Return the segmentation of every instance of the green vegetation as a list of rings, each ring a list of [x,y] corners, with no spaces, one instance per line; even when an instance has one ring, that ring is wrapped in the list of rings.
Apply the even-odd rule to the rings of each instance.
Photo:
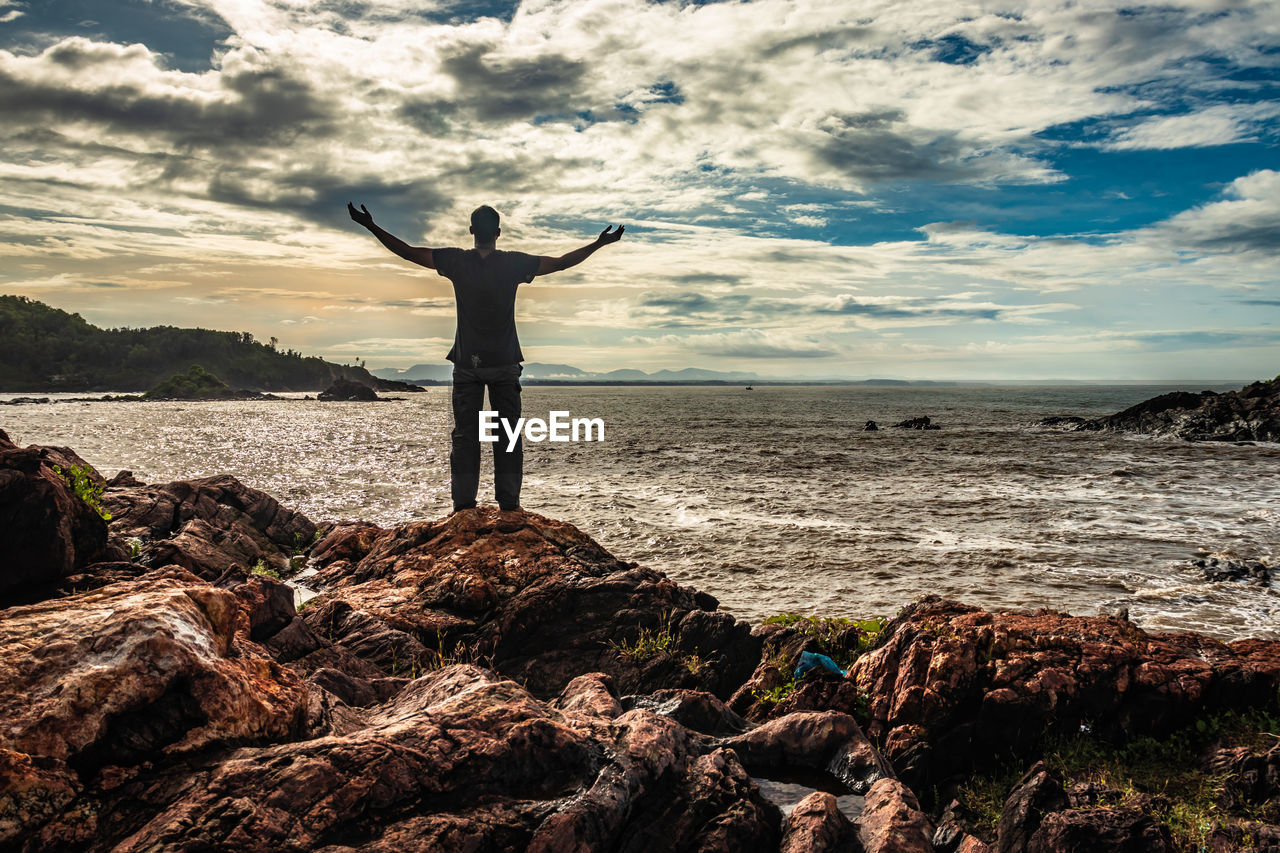
[[[251,568],[251,573],[271,578],[277,580],[282,580],[278,571],[266,565],[265,560],[259,559]]]
[[[88,466],[74,466],[68,471],[64,471],[60,466],[54,465],[52,469],[54,473],[63,478],[73,490],[77,496],[99,514],[104,521],[111,521],[112,514],[101,506],[100,500],[104,490],[104,486],[94,483],[90,476],[91,470]]]
[[[853,620],[842,617],[827,617],[805,616],[793,613],[781,613],[766,618],[762,624],[771,625],[775,624],[796,628],[804,635],[817,641],[818,651],[830,657],[842,668],[846,669],[861,655],[877,646],[888,620],[880,618]]]
[[[607,641],[606,645],[635,662],[643,662],[665,653],[671,653],[677,650],[677,638],[668,622],[659,629],[642,628],[635,641]]]
[[[362,367],[338,365],[291,350],[278,350],[276,341],[258,342],[251,333],[171,327],[100,329],[80,317],[21,296],[0,296],[0,390],[15,392],[42,391],[144,391],[195,362],[233,386],[258,390],[321,390],[340,377],[372,384],[374,380]]]
[[[1111,791],[1100,799],[1099,806],[1142,806],[1169,828],[1178,849],[1204,850],[1206,836],[1215,822],[1227,824],[1250,820],[1270,822],[1254,803],[1228,809],[1223,794],[1231,776],[1205,769],[1209,753],[1218,748],[1246,747],[1262,753],[1280,740],[1280,715],[1253,709],[1245,713],[1228,712],[1198,719],[1193,725],[1160,738],[1140,737],[1115,746],[1087,732],[1072,736],[1051,738],[1045,743],[1043,754],[1046,765],[1063,781],[1064,789],[1081,782],[1094,782]],[[974,817],[973,833],[986,842],[993,841],[1003,805],[1026,767],[1002,767],[988,774],[976,776],[959,789],[958,797]]]
[[[152,387],[143,396],[148,399],[200,400],[210,399],[233,399],[242,396],[242,392],[233,389],[216,376],[206,371],[199,365],[192,365],[186,373],[178,373]]]
[[[801,634],[813,640],[818,652],[831,658],[843,669],[848,669],[858,657],[877,646],[888,620],[880,618],[853,620],[842,617],[817,617],[785,612],[765,618],[762,624],[777,625],[797,629]],[[801,680],[794,676],[795,663],[777,649],[766,653],[765,662],[779,672],[787,680],[771,689],[752,691],[755,700],[776,705],[786,700],[797,688]],[[869,720],[870,695],[864,688],[858,687],[858,701],[854,715],[864,726]]]

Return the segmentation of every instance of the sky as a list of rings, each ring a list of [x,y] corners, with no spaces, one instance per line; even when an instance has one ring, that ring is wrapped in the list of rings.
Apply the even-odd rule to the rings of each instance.
[[[555,256],[590,242],[606,225],[625,223],[627,235],[580,266],[521,286],[516,315],[526,359],[594,370],[699,367],[785,377],[1152,380],[1274,377],[1280,362],[1280,2],[1223,0],[1132,5],[1081,0],[1012,2],[763,0],[712,3],[575,0],[482,3],[417,0],[0,0],[0,291],[38,299],[105,327],[167,325],[243,330],[303,352],[377,368],[443,362],[455,328],[452,288],[445,278],[392,256],[346,215],[346,202],[364,203],[381,226],[416,246],[469,246],[468,212],[486,203],[503,213],[502,248]]]

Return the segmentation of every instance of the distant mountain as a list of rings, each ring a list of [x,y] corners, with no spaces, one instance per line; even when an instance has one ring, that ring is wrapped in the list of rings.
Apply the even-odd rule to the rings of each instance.
[[[256,342],[252,333],[166,326],[105,329],[94,326],[79,316],[24,297],[0,294],[0,391],[143,391],[196,365],[235,388],[263,391],[320,391],[342,377],[373,386],[377,381],[363,368],[336,364],[291,350],[278,350],[274,342]]]
[[[619,369],[603,373],[591,372],[569,365],[530,362],[523,365],[522,378],[526,380],[548,381],[586,382],[650,381],[654,382],[749,381],[759,381],[761,377],[751,372],[725,372],[691,367],[678,370],[666,369],[651,373],[636,369]],[[380,368],[369,372],[380,378],[412,382],[419,381],[450,381],[452,374],[452,365],[446,362],[442,364],[430,364],[420,363],[406,369]]]

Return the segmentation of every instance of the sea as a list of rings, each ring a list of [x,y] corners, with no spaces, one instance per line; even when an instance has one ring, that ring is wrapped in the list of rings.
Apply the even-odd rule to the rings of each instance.
[[[1151,631],[1200,631],[1221,638],[1280,638],[1280,601],[1275,590],[1236,582],[1207,582],[1192,560],[1212,554],[1273,562],[1280,551],[1280,444],[1196,443],[1138,435],[1057,432],[1034,426],[1047,415],[1107,415],[1176,386],[755,386],[528,386],[523,390],[524,415],[546,419],[553,410],[604,421],[604,441],[525,443],[524,508],[577,525],[621,559],[637,561],[717,597],[724,609],[753,623],[780,612],[855,618],[891,616],[920,595],[935,594],[988,608],[1050,608],[1087,616],[1127,608],[1131,619]],[[0,406],[0,425],[18,444],[68,445],[108,477],[125,468],[147,483],[228,473],[318,520],[363,519],[387,526],[444,516],[450,511],[448,460],[451,415],[448,387],[375,403],[320,402],[302,399],[238,402],[64,402]],[[919,415],[931,418],[939,430],[898,430],[889,425]],[[491,464],[486,448],[480,500],[493,502]]]

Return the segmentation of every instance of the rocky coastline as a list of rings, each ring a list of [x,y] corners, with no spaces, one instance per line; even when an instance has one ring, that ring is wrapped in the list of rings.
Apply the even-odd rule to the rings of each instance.
[[[1267,848],[1280,843],[1280,642],[1149,633],[1122,617],[1072,616],[1047,610],[994,612],[925,595],[888,620],[783,615],[754,627],[718,609],[716,599],[612,554],[568,522],[483,508],[386,529],[357,519],[317,523],[228,475],[147,485],[123,471],[108,479],[66,447],[18,447],[0,430],[0,533],[7,555],[0,586],[0,850],[632,851],[1100,851]],[[784,811],[766,795],[760,779],[800,781],[810,792]],[[818,667],[798,679],[793,672],[802,651],[829,656],[846,675]],[[298,586],[317,593],[299,605]]]
[[[1117,413],[1103,417],[1090,419],[1072,415],[1050,417],[1040,421],[1039,426],[1066,431],[1095,431],[1141,433],[1199,441],[1246,442],[1259,441],[1280,442],[1280,376],[1272,380],[1255,382],[1239,390],[1219,394],[1208,390],[1197,393],[1179,391],[1157,396]]]

